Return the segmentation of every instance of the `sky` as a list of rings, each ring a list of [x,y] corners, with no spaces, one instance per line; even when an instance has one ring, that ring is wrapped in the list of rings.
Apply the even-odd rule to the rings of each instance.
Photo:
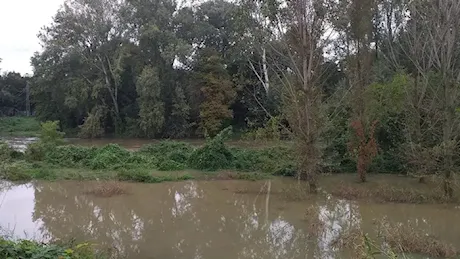
[[[27,73],[32,74],[32,69],[30,63],[30,59],[35,51],[42,51],[37,36],[42,26],[52,23],[52,18],[65,0],[0,0],[0,60],[1,58],[0,67],[1,72],[12,71],[18,72],[24,75]]]

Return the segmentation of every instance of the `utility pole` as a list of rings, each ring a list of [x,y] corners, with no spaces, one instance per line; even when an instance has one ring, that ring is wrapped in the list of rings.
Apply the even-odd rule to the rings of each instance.
[[[30,86],[29,81],[27,81],[26,86],[26,116],[30,117]]]

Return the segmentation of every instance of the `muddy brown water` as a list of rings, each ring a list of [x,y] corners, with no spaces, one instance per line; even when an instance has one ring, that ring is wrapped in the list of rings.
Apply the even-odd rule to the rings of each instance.
[[[351,227],[356,227],[370,234],[375,230],[374,220],[385,218],[394,223],[415,223],[420,230],[460,247],[460,227],[456,224],[460,218],[460,210],[454,206],[436,205],[377,204],[340,200],[327,196],[311,197],[301,200],[290,200],[289,193],[298,183],[291,179],[275,179],[267,181],[250,182],[246,181],[195,181],[155,184],[125,183],[128,194],[106,198],[86,194],[85,190],[96,184],[92,182],[43,182],[39,181],[21,185],[14,185],[4,182],[0,197],[0,226],[17,238],[31,238],[43,241],[51,239],[73,239],[92,242],[102,249],[112,248],[125,257],[136,258],[337,258],[350,256],[333,242]],[[313,233],[306,217],[307,209],[314,206],[318,215],[312,216],[322,223],[318,233]]]

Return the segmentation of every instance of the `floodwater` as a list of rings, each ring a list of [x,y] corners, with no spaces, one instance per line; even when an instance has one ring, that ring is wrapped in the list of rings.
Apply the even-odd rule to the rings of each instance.
[[[71,138],[67,138],[66,142],[70,144],[86,146],[94,146],[98,147],[103,146],[109,144],[118,144],[123,147],[129,150],[137,150],[144,145],[148,144],[157,143],[162,140],[156,139],[126,138],[109,138],[91,139]],[[231,141],[226,142],[229,146],[234,146],[252,148],[264,147],[282,144],[287,144],[287,141],[258,141],[229,140]],[[28,145],[39,140],[35,137],[5,137],[0,139],[9,144],[10,146],[18,151],[25,151]],[[203,139],[179,139],[175,141],[181,141],[189,143],[193,145],[198,146],[203,145],[206,141]]]
[[[413,223],[420,229],[456,246],[460,246],[460,226],[456,225],[460,217],[460,210],[454,206],[436,205],[374,204],[340,200],[328,196],[312,197],[302,200],[293,200],[289,194],[298,183],[291,179],[274,179],[267,181],[250,182],[246,181],[195,181],[155,184],[125,183],[128,194],[106,198],[88,195],[85,191],[94,186],[94,182],[35,182],[22,185],[11,186],[3,182],[4,189],[0,193],[0,226],[8,230],[17,238],[32,238],[44,241],[51,239],[73,239],[92,242],[102,249],[115,249],[122,257],[137,258],[336,258],[350,256],[334,241],[352,228],[358,228],[370,234],[375,229],[374,220],[385,218],[392,222]],[[321,224],[317,232],[313,232],[308,217],[317,219]],[[310,207],[317,208],[314,216],[305,214]]]
[[[7,137],[5,138],[0,138],[0,141],[4,141],[11,147],[17,151],[21,152],[25,152],[26,148],[27,150],[28,145],[39,140],[35,137]]]

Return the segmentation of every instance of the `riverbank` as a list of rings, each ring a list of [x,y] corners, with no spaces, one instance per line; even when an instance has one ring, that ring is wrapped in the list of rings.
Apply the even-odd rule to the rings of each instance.
[[[212,140],[199,147],[185,142],[166,141],[145,145],[133,152],[115,144],[111,144],[100,147],[92,147],[72,145],[48,146],[38,143],[30,146],[24,154],[16,152],[4,145],[0,149],[4,159],[0,165],[0,178],[12,181],[44,180],[48,181],[71,180],[83,181],[88,180],[141,182],[148,183],[155,183],[190,180],[258,180],[271,178],[277,176],[294,177],[296,173],[294,152],[291,148],[284,146],[265,148],[247,148],[229,147],[218,140]],[[365,200],[383,203],[451,203],[460,201],[460,197],[456,193],[453,198],[448,199],[443,196],[442,185],[442,179],[433,177],[426,183],[419,183],[418,179],[392,174],[370,174],[368,183],[359,183],[355,174],[330,174],[319,178],[319,186],[328,193],[340,198],[351,200]],[[308,196],[307,185],[303,185],[305,190],[299,191],[296,199],[301,199]]]
[[[213,178],[224,179],[228,178],[239,179],[259,179],[274,175],[294,176],[295,172],[293,153],[290,148],[283,146],[258,149],[227,147],[221,140],[213,139],[200,146],[195,146],[184,142],[166,141],[142,146],[139,150],[131,151],[115,144],[111,144],[100,147],[91,147],[71,145],[49,145],[39,142],[31,144],[27,149],[24,154],[17,152],[3,144],[2,150],[5,160],[0,174],[4,179],[16,181],[27,181],[33,179],[52,180],[93,180],[98,179],[143,182],[153,183],[158,182],[192,179],[206,179]]]

